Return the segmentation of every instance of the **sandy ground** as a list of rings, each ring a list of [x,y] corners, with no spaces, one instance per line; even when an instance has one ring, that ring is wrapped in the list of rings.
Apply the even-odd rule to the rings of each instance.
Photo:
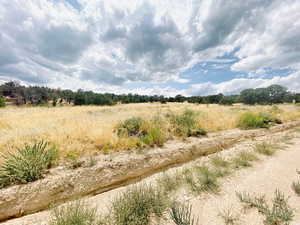
[[[179,198],[186,202],[190,202],[193,206],[193,212],[199,219],[201,225],[220,225],[225,224],[219,214],[225,210],[229,210],[239,218],[238,225],[263,225],[263,218],[254,210],[244,210],[236,197],[236,192],[244,192],[255,193],[261,195],[265,195],[267,199],[272,199],[274,195],[275,190],[278,189],[283,192],[289,197],[289,204],[295,211],[295,216],[292,225],[300,225],[300,197],[297,197],[291,188],[292,181],[300,180],[300,176],[295,171],[300,168],[300,139],[299,134],[294,133],[295,137],[290,145],[284,150],[276,152],[274,156],[268,157],[264,156],[260,156],[261,160],[252,167],[247,169],[243,169],[236,172],[231,176],[221,181],[221,191],[218,195],[206,194],[196,197],[182,193]],[[8,221],[0,224],[5,225],[47,225],[50,217],[49,210],[41,212]],[[125,186],[108,192],[91,197],[85,198],[89,203],[96,206],[103,211],[107,211],[107,206],[115,196],[125,189]],[[240,144],[232,148],[219,153],[223,156],[232,155],[237,152],[251,149],[251,142],[240,143]],[[157,174],[143,181],[150,182],[160,174]],[[197,162],[208,160],[209,157],[203,157]],[[165,221],[161,224],[167,225],[172,224],[171,222]],[[272,137],[265,137],[266,140]],[[174,167],[171,171],[176,171]],[[181,167],[186,167],[186,164]]]

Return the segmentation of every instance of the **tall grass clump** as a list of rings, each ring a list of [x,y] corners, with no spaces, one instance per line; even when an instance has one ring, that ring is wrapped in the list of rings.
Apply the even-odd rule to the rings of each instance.
[[[76,202],[68,204],[64,206],[58,207],[53,209],[51,218],[50,225],[98,225],[102,224],[100,220],[97,217],[96,213],[96,209],[87,207],[85,203],[81,201],[76,201]]]
[[[200,166],[202,167],[196,167],[191,170],[189,170],[185,171],[185,175],[184,173],[186,183],[188,184],[192,192],[196,194],[200,194],[202,192],[206,192],[217,193],[219,190],[219,184],[218,182],[219,174],[205,166]]]
[[[150,221],[150,217],[155,216],[158,218],[161,218],[169,205],[169,200],[163,192],[152,186],[148,185],[143,185],[141,186],[136,186],[129,189],[113,200],[112,204],[112,208],[113,220],[115,225],[148,225]]]
[[[273,123],[277,123],[278,125],[282,121],[275,117],[270,114],[264,113],[258,113],[246,112],[241,115],[237,123],[237,127],[244,129],[248,129],[265,128],[269,128]]]
[[[192,215],[192,206],[190,205],[185,205],[178,202],[174,202],[171,207],[169,213],[172,221],[177,225],[197,225],[199,224],[199,220]]]
[[[58,156],[57,148],[50,146],[48,142],[41,141],[31,145],[26,144],[23,149],[18,149],[16,153],[12,153],[2,154],[4,161],[2,166],[0,169],[0,187],[3,187],[14,184],[22,184],[35,181],[42,178],[45,171],[50,168]]]
[[[190,110],[186,110],[182,113],[177,115],[173,114],[170,115],[170,122],[173,127],[175,136],[187,137],[194,136],[198,137],[199,136],[206,135],[207,132],[202,128],[200,127],[197,119],[198,115],[196,111]]]
[[[131,117],[133,118],[125,119],[127,120],[121,122],[116,126],[116,130],[117,134],[119,137],[130,136],[138,136],[143,134],[144,130],[142,129],[145,122],[142,118],[138,117]]]

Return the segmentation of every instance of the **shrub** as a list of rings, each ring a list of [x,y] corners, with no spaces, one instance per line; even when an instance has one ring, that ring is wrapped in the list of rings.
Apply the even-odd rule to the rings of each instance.
[[[150,216],[162,217],[169,204],[168,201],[169,201],[162,191],[160,191],[152,186],[142,185],[144,186],[136,186],[129,189],[113,200],[112,205],[112,210],[114,222],[115,225],[145,225],[149,224]]]
[[[7,106],[6,105],[5,100],[4,98],[0,96],[0,108],[3,107]]]
[[[195,218],[192,214],[192,206],[190,205],[184,205],[178,202],[174,202],[171,207],[169,213],[172,220],[176,225],[197,225],[199,224],[198,219]]]
[[[31,145],[26,144],[24,148],[18,150],[16,154],[10,153],[6,155],[2,155],[4,159],[3,165],[0,169],[0,187],[4,187],[13,184],[19,184],[31,182],[42,178],[44,173],[46,169],[49,169],[57,158],[58,154],[57,150],[53,147],[49,147],[49,143],[41,141]]]
[[[197,113],[191,110],[185,110],[182,114],[176,115],[171,115],[170,120],[170,121],[174,128],[175,135],[180,136],[187,137],[194,136],[198,136],[205,135],[207,132],[198,125],[197,117]]]
[[[155,128],[151,128],[147,133],[146,135],[140,137],[140,140],[147,145],[153,147],[156,145],[157,146],[164,146],[162,145],[166,142],[166,138],[161,129],[156,127]]]
[[[257,114],[262,118],[263,118],[264,122],[267,124],[271,123],[282,124],[282,121],[271,114],[265,113],[261,113]]]
[[[144,121],[142,118],[138,117],[133,117],[128,119],[118,124],[116,129],[117,133],[117,135],[121,137],[124,136],[138,136],[142,134],[143,133],[142,128]]]
[[[78,202],[68,204],[65,206],[63,206],[56,208],[52,211],[52,215],[50,223],[50,225],[96,225],[96,210],[87,208],[83,203],[84,202],[76,201]]]
[[[237,126],[243,129],[248,129],[263,128],[267,128],[269,127],[268,123],[266,123],[262,117],[257,114],[251,113],[252,112],[247,112],[243,114],[242,114],[238,121]]]

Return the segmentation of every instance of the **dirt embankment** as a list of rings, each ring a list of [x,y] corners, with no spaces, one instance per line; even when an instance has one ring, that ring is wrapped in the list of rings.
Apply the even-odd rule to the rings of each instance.
[[[93,167],[81,168],[74,170],[66,170],[61,166],[50,171],[49,175],[44,179],[24,185],[19,185],[10,187],[0,190],[0,221],[6,220],[10,218],[17,217],[42,210],[48,208],[50,204],[57,203],[88,195],[98,194],[141,178],[173,165],[187,162],[201,156],[211,154],[220,151],[246,139],[268,135],[290,129],[300,125],[300,120],[297,120],[273,127],[269,129],[251,130],[242,131],[237,129],[229,131],[215,133],[201,139],[191,138],[185,142],[181,143],[174,141],[167,144],[162,148],[147,150],[142,152],[128,153],[117,153],[112,155],[100,156],[96,159],[97,163]]]

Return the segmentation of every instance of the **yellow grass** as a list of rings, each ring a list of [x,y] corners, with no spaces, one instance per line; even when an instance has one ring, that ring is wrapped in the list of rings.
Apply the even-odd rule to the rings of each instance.
[[[158,114],[164,114],[170,111],[177,113],[184,111],[186,109],[191,109],[199,112],[199,122],[202,128],[210,132],[235,128],[239,117],[244,111],[265,112],[276,113],[277,117],[285,121],[300,117],[300,107],[293,105],[278,105],[279,110],[275,109],[271,106],[249,106],[239,105],[231,106],[209,105],[200,105],[185,103],[170,103],[166,104],[152,103],[147,103],[143,104],[134,104],[110,106],[101,107],[93,106],[48,108],[46,107],[25,107],[21,108],[13,107],[8,107],[0,110],[0,152],[4,152],[8,150],[13,150],[24,145],[24,143],[30,143],[42,139],[50,142],[56,145],[59,149],[61,156],[71,153],[88,154],[101,153],[104,145],[110,142],[119,142],[117,146],[127,148],[135,144],[130,140],[123,140],[120,142],[113,130],[118,122],[133,116],[140,116],[144,118],[149,119]]]

